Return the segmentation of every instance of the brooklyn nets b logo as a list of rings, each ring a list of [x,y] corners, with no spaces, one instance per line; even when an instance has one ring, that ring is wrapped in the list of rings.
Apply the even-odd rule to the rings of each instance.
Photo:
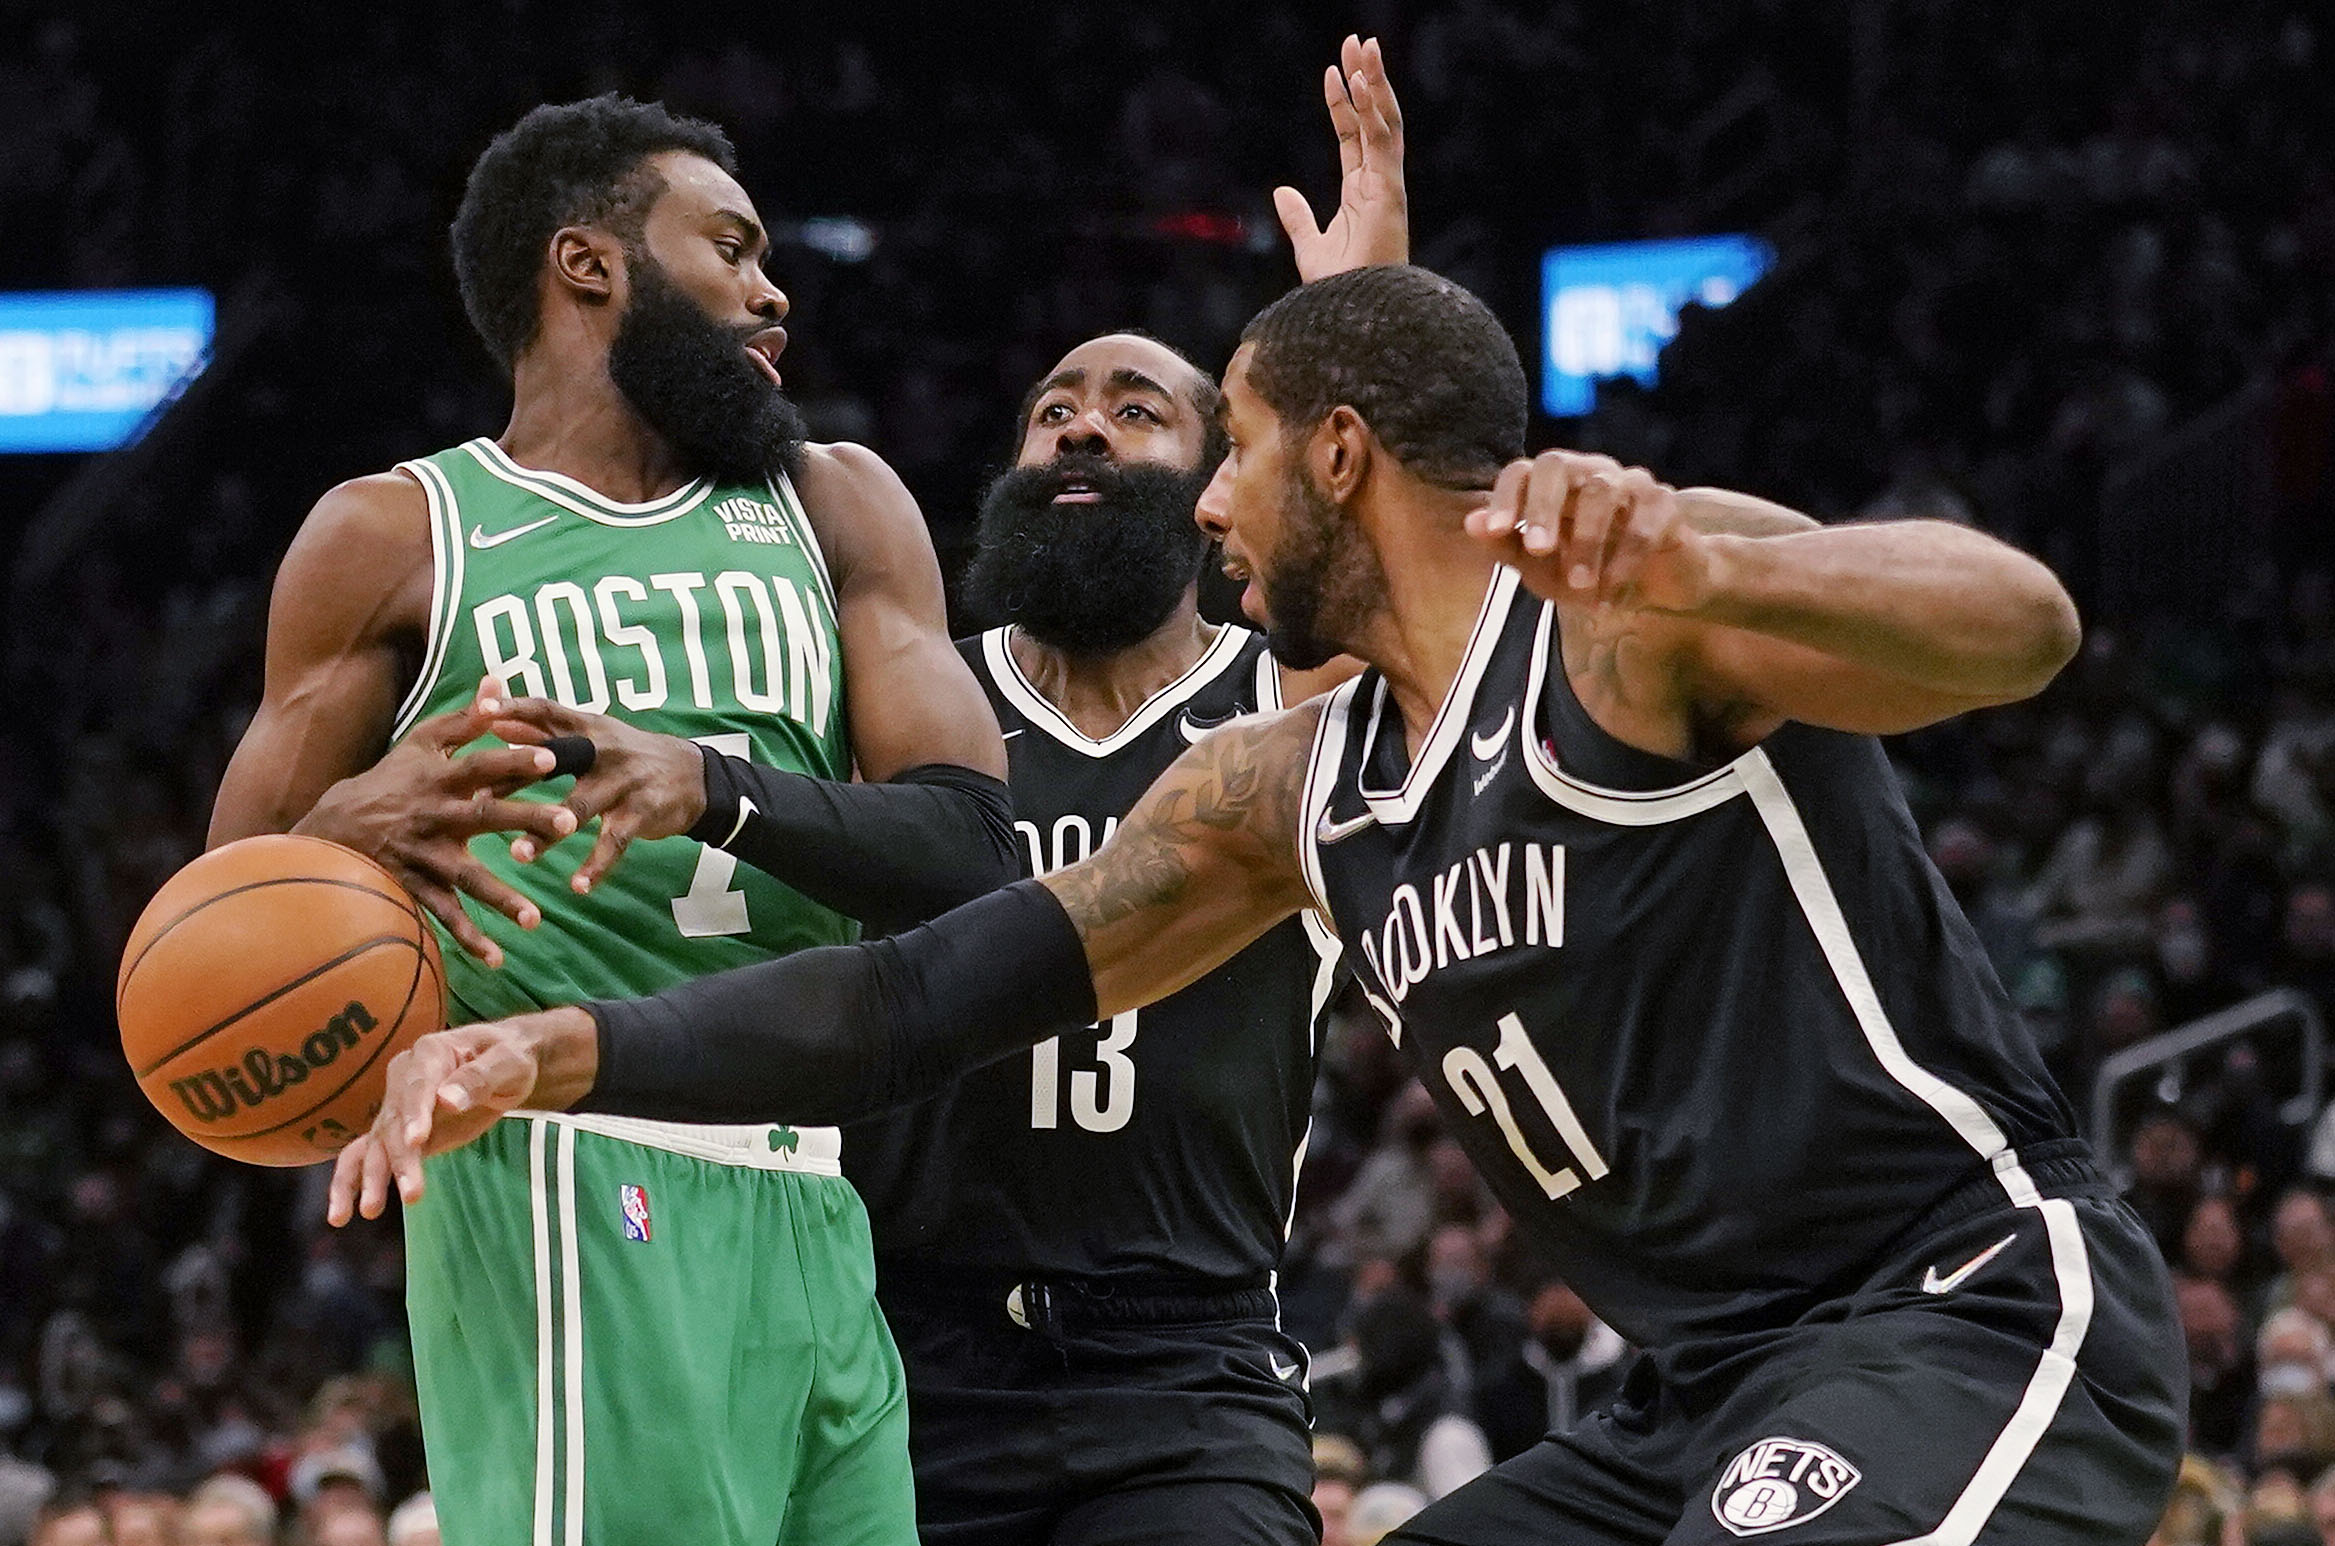
[[[1760,1440],[1735,1458],[1724,1470],[1712,1494],[1712,1509],[1722,1525],[1737,1536],[1761,1535],[1805,1522],[1826,1511],[1862,1479],[1858,1469],[1824,1446],[1801,1440],[1775,1437]]]

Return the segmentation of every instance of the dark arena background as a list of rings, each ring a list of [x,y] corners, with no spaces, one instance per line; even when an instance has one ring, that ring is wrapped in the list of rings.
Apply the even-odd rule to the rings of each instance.
[[[98,1517],[50,1506],[43,1542],[435,1542],[411,1496],[424,1487],[394,1218],[336,1233],[322,1225],[322,1174],[239,1167],[177,1137],[127,1077],[110,1011],[116,960],[145,899],[200,849],[215,786],[257,699],[269,580],[304,512],[333,483],[501,427],[508,396],[457,303],[445,236],[470,161],[527,107],[616,89],[724,124],[776,242],[768,267],[793,302],[785,378],[817,436],[874,446],[917,494],[953,589],[1022,392],[1071,342],[1136,325],[1219,370],[1251,313],[1296,282],[1268,191],[1294,182],[1323,210],[1337,195],[1319,80],[1349,29],[1381,37],[1405,118],[1415,260],[1479,292],[1510,326],[1534,383],[1534,444],[1604,450],[1674,483],[1722,482],[1837,520],[1932,516],[1973,523],[2043,556],[2070,584],[2088,625],[2084,653],[2043,697],[1902,739],[1891,748],[1932,850],[2099,1148],[2173,1263],[2192,1368],[2192,1456],[2162,1542],[2335,1542],[2335,1136],[2325,1055],[2335,931],[2335,16],[2303,0],[1782,0],[1149,7],[641,6],[601,1],[242,8],[140,3],[0,13],[0,450],[0,562],[0,1546],[31,1540],[45,1500],[95,1499]],[[1626,1350],[1508,1230],[1381,1033],[1357,1022],[1329,1046],[1282,1292],[1286,1324],[1313,1349],[1320,1500],[1335,1544],[1367,1542],[1454,1482],[1449,1456],[1504,1457],[1613,1392]],[[26,294],[206,291],[215,308],[196,372],[159,379],[128,357],[82,360],[76,388],[130,407],[110,449],[38,449],[50,338]]]

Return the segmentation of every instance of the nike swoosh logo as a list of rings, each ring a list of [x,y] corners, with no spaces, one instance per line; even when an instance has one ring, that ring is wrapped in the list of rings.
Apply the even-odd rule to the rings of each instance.
[[[1289,1380],[1299,1372],[1299,1366],[1295,1363],[1284,1364],[1277,1356],[1269,1356],[1270,1365],[1276,1379],[1283,1381]]]
[[[1177,727],[1183,739],[1189,744],[1196,744],[1208,734],[1234,719],[1238,715],[1229,713],[1216,720],[1201,721],[1187,708],[1178,716]]]
[[[1475,758],[1480,761],[1488,761],[1500,751],[1514,722],[1515,706],[1511,703],[1499,726],[1489,733],[1470,735],[1470,748]]]
[[[489,537],[484,533],[482,528],[474,526],[471,531],[469,541],[472,548],[481,550],[490,549],[557,520],[558,516],[554,514],[519,527],[506,530]]]
[[[1927,1269],[1921,1287],[1926,1294],[1941,1295],[1951,1292],[2015,1241],[2017,1237],[2015,1233],[2003,1238],[1942,1278],[1934,1265]]]
[[[1315,837],[1318,844],[1326,846],[1341,842],[1371,825],[1375,824],[1377,819],[1374,814],[1369,813],[1341,822],[1333,822],[1325,809],[1317,824]]]

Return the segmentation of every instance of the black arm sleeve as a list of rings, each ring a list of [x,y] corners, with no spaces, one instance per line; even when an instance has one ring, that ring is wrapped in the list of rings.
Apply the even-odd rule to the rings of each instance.
[[[599,1028],[597,1083],[574,1109],[677,1121],[842,1125],[927,1096],[974,1067],[1095,1019],[1096,1003],[1083,943],[1057,898],[1034,880],[993,892],[896,938],[814,949],[697,979],[647,998],[587,1004]]]
[[[1020,875],[1008,785],[961,765],[931,764],[911,768],[888,782],[868,784],[823,780],[758,764],[702,747],[707,798],[704,815],[687,836],[726,850],[823,905],[861,921],[874,934],[911,926],[1012,881]]]

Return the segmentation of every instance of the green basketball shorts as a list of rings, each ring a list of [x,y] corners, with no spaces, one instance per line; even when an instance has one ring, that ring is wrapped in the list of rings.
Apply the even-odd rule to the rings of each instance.
[[[409,1311],[431,1484],[446,1546],[915,1546],[903,1369],[875,1301],[869,1225],[859,1198],[839,1172],[835,1131],[765,1127],[689,1127],[619,1118],[521,1115],[500,1121],[476,1143],[428,1160],[425,1197],[406,1213]]]

